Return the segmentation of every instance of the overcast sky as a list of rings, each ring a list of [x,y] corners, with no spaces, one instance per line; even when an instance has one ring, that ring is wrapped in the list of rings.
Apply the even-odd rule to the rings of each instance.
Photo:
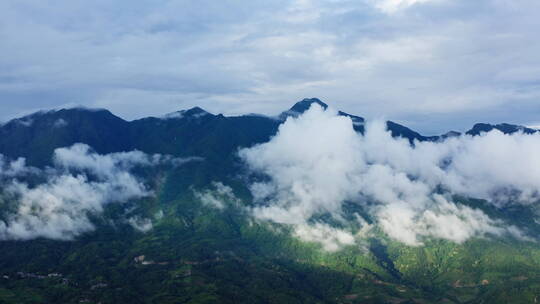
[[[540,0],[274,0],[270,1],[198,0],[144,0],[136,1],[84,0],[56,1],[2,0],[0,4],[0,121],[37,110],[78,105],[106,108],[126,119],[162,114],[198,105],[213,113],[236,114],[251,113],[276,114],[304,97],[318,97],[335,108],[369,118],[382,117],[401,122],[426,134],[440,133],[450,129],[465,130],[475,122],[506,122],[540,126]]]

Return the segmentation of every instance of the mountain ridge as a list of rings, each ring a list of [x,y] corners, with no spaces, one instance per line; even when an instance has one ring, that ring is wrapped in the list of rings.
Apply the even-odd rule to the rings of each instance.
[[[0,128],[8,125],[21,124],[26,126],[30,126],[30,121],[41,116],[50,115],[54,115],[57,113],[69,113],[78,112],[101,113],[105,115],[109,115],[129,123],[150,119],[180,119],[185,117],[196,118],[207,115],[212,116],[221,116],[227,118],[250,117],[258,117],[271,119],[275,117],[266,115],[255,113],[246,114],[242,115],[228,116],[221,114],[213,114],[198,106],[169,113],[157,117],[153,116],[149,116],[131,120],[124,119],[103,108],[93,108],[78,106],[77,107],[46,110],[42,110],[26,115],[12,119],[0,125]],[[451,130],[443,134],[431,136],[426,136],[403,125],[390,120],[388,121],[388,129],[396,136],[400,136],[412,139],[416,139],[420,141],[442,139],[463,134],[472,135],[477,135],[494,130],[498,130],[506,134],[511,134],[521,131],[526,134],[532,134],[540,132],[540,130],[520,125],[505,123],[492,124],[488,123],[476,123],[468,130],[462,133],[457,131]],[[313,97],[311,98],[305,98],[297,102],[287,110],[282,112],[276,116],[277,120],[284,120],[289,117],[296,117],[309,109],[313,104],[317,104],[326,110],[329,106],[318,98]],[[355,125],[363,125],[366,120],[362,117],[338,110],[338,115],[349,117]]]
[[[276,117],[257,115],[225,116],[221,114],[212,114],[199,107],[195,107],[167,114],[161,117],[149,117],[127,121],[105,109],[76,108],[42,111],[14,119],[0,126],[0,153],[10,157],[25,157],[30,164],[38,166],[48,165],[55,149],[79,143],[85,143],[91,146],[99,153],[105,153],[140,150],[146,153],[164,153],[182,157],[198,154],[208,158],[217,160],[224,155],[230,157],[231,153],[240,147],[245,147],[264,142],[276,133],[280,124],[290,117],[296,117],[306,111],[314,104],[328,109],[328,105],[317,98],[306,98],[294,104],[290,109],[283,112]],[[439,141],[462,134],[454,131],[438,136],[425,136],[403,125],[387,120],[386,125],[392,136],[407,138],[412,145],[416,141]],[[506,134],[510,134],[521,131],[527,134],[535,134],[537,130],[515,125],[505,124],[492,125],[486,124],[477,124],[465,134],[474,136],[497,129]],[[348,117],[352,120],[355,131],[364,134],[365,118],[339,111],[338,115]]]

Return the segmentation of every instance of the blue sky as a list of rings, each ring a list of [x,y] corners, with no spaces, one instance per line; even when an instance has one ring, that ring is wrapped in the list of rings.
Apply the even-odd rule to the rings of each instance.
[[[163,114],[197,105],[215,113],[236,114],[251,113],[276,114],[304,97],[318,97],[333,106],[350,113],[372,118],[384,117],[404,123],[426,134],[442,133],[450,129],[465,130],[475,122],[506,122],[540,126],[540,2],[535,0],[359,0],[235,1],[231,0],[169,1],[162,0],[144,1],[55,1],[4,0],[0,2],[0,121],[37,110],[81,105],[106,108],[126,119]]]

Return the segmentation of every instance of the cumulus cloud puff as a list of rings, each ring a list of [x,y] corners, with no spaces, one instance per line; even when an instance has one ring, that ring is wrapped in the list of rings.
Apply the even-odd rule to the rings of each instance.
[[[148,155],[138,151],[116,153],[101,155],[92,151],[88,145],[76,144],[71,147],[57,149],[54,154],[54,166],[43,170],[26,166],[23,158],[10,162],[0,157],[0,178],[3,184],[0,203],[4,205],[0,220],[0,240],[17,239],[27,240],[40,237],[63,240],[69,240],[85,232],[93,230],[94,226],[89,216],[91,214],[100,214],[107,203],[122,202],[151,195],[145,184],[131,172],[134,168],[144,166],[154,166],[165,162],[178,164],[183,161],[160,155]],[[152,226],[148,220],[134,219],[129,223],[141,231],[148,231]],[[32,177],[46,180],[45,182],[31,183],[25,181],[32,180]]]
[[[291,225],[300,237],[309,241],[321,239],[325,248],[330,249],[351,243],[354,234],[353,230],[331,228],[316,218],[326,214],[343,226],[350,226],[351,219],[344,209],[346,204],[352,203],[366,211],[368,217],[390,237],[410,245],[419,245],[427,238],[438,238],[461,242],[473,237],[492,235],[510,235],[524,237],[518,228],[489,217],[483,211],[453,201],[454,195],[485,199],[488,203],[499,207],[509,204],[532,204],[538,201],[540,185],[540,156],[533,151],[540,151],[540,135],[505,135],[496,131],[475,137],[463,136],[440,142],[418,142],[412,147],[406,139],[392,138],[383,121],[375,121],[367,124],[364,136],[354,132],[351,118],[340,116],[332,109],[326,110],[315,104],[309,111],[297,118],[289,118],[269,142],[240,151],[240,156],[254,172],[261,173],[267,177],[250,185],[257,207],[252,209],[253,215],[260,219]],[[356,226],[366,225],[357,214],[354,220]]]

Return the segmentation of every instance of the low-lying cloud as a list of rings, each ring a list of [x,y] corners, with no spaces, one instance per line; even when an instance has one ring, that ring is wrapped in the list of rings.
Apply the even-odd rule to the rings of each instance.
[[[252,214],[259,219],[291,225],[301,238],[310,241],[319,239],[327,249],[335,249],[350,243],[358,229],[333,229],[325,223],[317,220],[318,216],[328,215],[344,227],[367,226],[365,220],[357,214],[353,219],[344,209],[346,204],[352,203],[366,212],[368,217],[390,237],[409,245],[421,245],[426,238],[440,238],[460,243],[474,237],[509,235],[525,238],[520,230],[497,219],[492,219],[481,210],[454,201],[454,195],[483,199],[497,208],[511,204],[533,204],[539,201],[540,177],[540,154],[540,136],[518,134],[508,135],[495,131],[475,137],[463,136],[440,142],[418,142],[412,147],[406,139],[392,138],[383,121],[374,121],[367,124],[365,135],[355,133],[350,118],[339,116],[331,109],[325,111],[315,104],[308,112],[297,118],[289,118],[269,142],[240,151],[240,156],[254,172],[261,173],[268,178],[250,185],[257,207],[252,209]]]
[[[213,189],[208,189],[202,192],[194,191],[194,196],[200,200],[203,205],[221,210],[225,209],[227,205],[239,206],[241,203],[240,199],[236,197],[231,187],[227,186],[220,182],[213,182],[212,185]]]
[[[53,158],[53,167],[39,169],[27,166],[23,158],[13,161],[7,161],[4,157],[0,157],[0,178],[2,185],[0,196],[3,211],[0,215],[0,240],[27,240],[41,237],[62,240],[69,240],[85,232],[92,231],[94,226],[89,216],[101,214],[106,204],[116,202],[120,203],[148,196],[152,194],[143,181],[132,173],[134,168],[168,164],[177,165],[193,159],[175,159],[171,157],[159,155],[150,155],[137,151],[101,155],[94,152],[86,144],[76,144],[70,147],[55,150]],[[130,224],[142,231],[147,231],[152,227],[148,220],[136,219]],[[39,181],[30,183],[33,179]]]

